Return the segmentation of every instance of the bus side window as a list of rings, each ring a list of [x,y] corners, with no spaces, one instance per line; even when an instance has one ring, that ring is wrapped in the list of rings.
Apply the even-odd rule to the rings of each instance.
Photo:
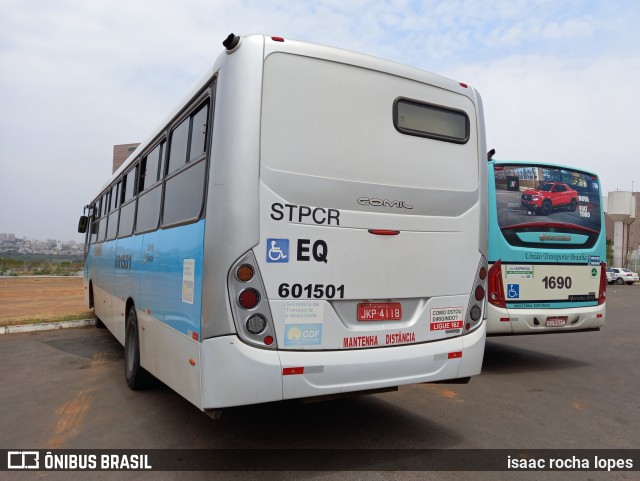
[[[140,170],[140,176],[138,192],[143,192],[158,181],[159,177],[159,167],[161,155],[161,150],[163,150],[165,142],[164,141],[158,145],[146,156],[142,159]]]
[[[176,224],[196,220],[200,215],[202,208],[203,201],[205,172],[206,163],[204,160],[195,164],[191,167],[182,171],[177,175],[167,180],[165,189],[163,219],[163,225]]]
[[[105,240],[107,231],[108,197],[106,193],[101,200],[101,215],[99,223],[98,234],[98,242],[101,242]]]
[[[193,116],[192,129],[189,159],[190,162],[196,159],[205,153],[206,149],[206,137],[208,113],[208,104],[204,104]]]
[[[182,166],[186,163],[189,131],[190,117],[183,120],[173,131],[171,134],[169,155],[167,161],[167,167],[166,174],[167,176]]]
[[[98,231],[99,215],[99,201],[92,205],[91,213],[91,219],[90,243],[94,245],[97,240]]]
[[[117,187],[113,187],[108,191],[109,205],[109,209],[108,224],[106,238],[107,240],[111,240],[116,238],[118,227],[118,219],[119,211],[117,208]]]
[[[136,218],[135,233],[148,232],[157,229],[159,220],[162,190],[162,183],[154,186],[160,177],[160,168],[161,162],[165,149],[166,142],[162,141],[159,145],[154,148],[142,161],[139,188],[138,206]]]
[[[136,203],[135,199],[136,191],[136,177],[139,169],[139,165],[138,163],[127,173],[123,179],[123,190],[122,201],[120,211],[120,222],[118,236],[119,238],[129,236],[133,233],[134,220]]]
[[[208,122],[209,102],[206,101],[188,117],[183,120],[172,132],[170,138],[169,157],[167,161],[167,178],[165,184],[162,224],[166,226],[195,221],[199,218],[202,211],[206,173],[206,163],[205,159]],[[174,172],[182,166],[183,170]],[[187,158],[189,162],[183,167]]]

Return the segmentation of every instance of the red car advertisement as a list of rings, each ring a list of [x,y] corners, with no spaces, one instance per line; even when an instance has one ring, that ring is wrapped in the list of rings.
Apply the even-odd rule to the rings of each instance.
[[[496,208],[498,223],[505,236],[509,231],[510,236],[525,243],[533,242],[539,239],[541,232],[559,233],[571,231],[575,234],[583,234],[590,237],[600,232],[601,226],[600,188],[597,176],[576,170],[540,165],[515,164],[511,165],[496,163],[494,167]],[[560,242],[562,236],[556,236]],[[531,231],[530,235],[524,234]]]
[[[554,209],[563,208],[567,208],[572,212],[576,211],[578,203],[578,192],[565,183],[555,182],[546,182],[534,189],[528,189],[523,192],[521,196],[521,203],[528,211],[547,216],[553,213]]]

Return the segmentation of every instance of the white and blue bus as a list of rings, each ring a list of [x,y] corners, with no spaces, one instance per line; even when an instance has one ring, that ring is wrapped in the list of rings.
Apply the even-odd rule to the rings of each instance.
[[[490,160],[489,165],[489,262],[487,335],[528,334],[596,330],[605,323],[606,279],[606,245],[599,179],[594,173],[566,166],[526,162]]]
[[[87,231],[86,287],[88,301],[99,319],[125,347],[125,372],[129,387],[138,388],[149,372],[208,414],[225,407],[288,399],[394,389],[403,384],[455,380],[464,382],[481,371],[485,338],[487,163],[482,103],[478,93],[467,85],[416,69],[346,51],[276,37],[231,35],[224,42],[225,50],[187,98],[118,169],[87,207],[80,228]]]

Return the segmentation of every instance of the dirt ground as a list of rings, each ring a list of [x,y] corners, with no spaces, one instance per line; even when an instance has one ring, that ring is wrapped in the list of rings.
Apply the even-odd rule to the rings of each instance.
[[[0,326],[30,322],[40,322],[92,318],[94,313],[89,310],[84,300],[83,278],[71,277],[0,277]]]

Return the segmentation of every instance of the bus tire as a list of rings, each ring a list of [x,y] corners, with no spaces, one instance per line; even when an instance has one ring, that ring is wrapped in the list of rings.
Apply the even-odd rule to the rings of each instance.
[[[127,317],[125,335],[125,351],[124,355],[125,375],[128,386],[133,390],[141,389],[147,385],[150,377],[149,373],[140,366],[140,359],[139,336],[137,317],[135,311],[135,307],[132,306],[129,311]]]
[[[94,297],[93,286],[91,282],[90,281],[89,288],[89,309],[93,308],[94,309],[95,321],[95,327],[98,328],[103,328],[107,327],[105,325],[95,313],[95,302]]]
[[[552,201],[546,200],[542,203],[541,210],[541,214],[546,216],[552,213],[553,208],[551,202]]]

